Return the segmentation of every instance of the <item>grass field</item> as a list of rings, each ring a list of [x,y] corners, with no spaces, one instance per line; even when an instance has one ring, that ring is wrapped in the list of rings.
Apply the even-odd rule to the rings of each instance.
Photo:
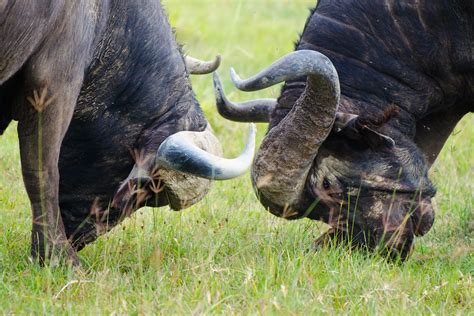
[[[79,252],[86,273],[76,273],[66,268],[41,268],[28,262],[31,220],[28,201],[22,184],[15,124],[11,125],[0,141],[0,313],[137,314],[159,313],[168,314],[334,314],[443,314],[474,315],[474,196],[474,115],[468,115],[456,128],[431,172],[431,177],[438,187],[436,223],[428,235],[416,240],[415,254],[404,264],[388,264],[380,257],[342,248],[327,248],[315,253],[307,252],[311,242],[325,230],[325,226],[308,220],[289,222],[275,217],[264,211],[254,196],[248,176],[228,182],[215,184],[212,191],[201,203],[181,212],[171,212],[168,208],[156,209],[144,208],[110,233]],[[221,53],[223,61],[220,72],[230,99],[241,100],[256,97],[276,97],[279,87],[259,93],[248,94],[238,93],[229,85],[228,68],[233,65],[243,76],[249,75],[291,50],[314,0],[164,0],[165,5],[179,40],[190,54],[205,59]],[[244,125],[224,121],[215,113],[211,76],[193,77],[193,85],[208,117],[222,142],[227,156],[236,155],[242,148],[247,129]],[[259,126],[259,142],[265,131],[266,125]]]

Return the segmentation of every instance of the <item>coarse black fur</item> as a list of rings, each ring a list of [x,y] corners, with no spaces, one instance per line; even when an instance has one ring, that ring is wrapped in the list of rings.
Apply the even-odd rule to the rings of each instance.
[[[474,57],[472,44],[474,37],[472,29],[474,22],[474,4],[469,1],[415,1],[361,0],[321,0],[315,8],[311,10],[303,31],[295,46],[296,50],[308,49],[320,51],[331,59],[339,74],[343,99],[348,99],[353,102],[341,102],[341,111],[358,114],[372,113],[376,115],[390,105],[394,104],[401,108],[400,118],[397,124],[401,131],[412,136],[416,134],[416,123],[432,114],[441,112],[453,107],[459,108],[459,112],[466,113],[473,110],[472,97],[474,93]],[[304,88],[305,78],[285,83],[281,98],[294,98],[300,95],[299,89]],[[281,115],[275,114],[271,125],[278,123],[284,115],[283,110]],[[286,102],[281,102],[280,108],[285,108]]]

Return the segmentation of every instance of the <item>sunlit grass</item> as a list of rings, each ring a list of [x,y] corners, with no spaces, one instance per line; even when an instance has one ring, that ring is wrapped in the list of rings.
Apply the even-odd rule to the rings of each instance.
[[[474,116],[468,115],[456,128],[431,172],[432,178],[438,187],[436,223],[429,234],[417,240],[414,255],[404,265],[388,264],[379,257],[343,248],[323,249],[317,253],[307,252],[313,240],[325,230],[324,226],[308,220],[287,222],[265,212],[254,196],[248,176],[231,181],[216,183],[212,191],[201,203],[181,212],[173,212],[168,209],[142,209],[111,232],[82,251],[80,255],[86,273],[75,273],[65,268],[50,269],[37,267],[28,261],[31,220],[28,201],[22,183],[14,123],[0,139],[0,311],[7,313],[69,313],[73,314],[142,313],[160,312],[164,314],[216,313],[227,314],[253,313],[296,314],[322,313],[393,314],[473,314],[474,276],[473,242],[474,226],[474,170]],[[230,84],[228,70],[231,65],[244,76],[250,75],[291,50],[308,14],[307,8],[313,4],[313,0],[165,0],[165,4],[179,40],[189,54],[206,60],[221,53],[223,61],[219,71],[229,98],[237,101],[257,97],[277,97],[279,87],[256,93],[238,93]],[[236,155],[243,147],[247,131],[246,126],[221,119],[215,112],[211,76],[192,77],[196,93],[228,156]],[[259,127],[259,142],[267,127],[262,123]]]

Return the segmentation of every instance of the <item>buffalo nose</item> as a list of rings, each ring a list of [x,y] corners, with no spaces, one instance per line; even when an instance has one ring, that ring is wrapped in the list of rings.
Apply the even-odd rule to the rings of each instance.
[[[422,236],[426,234],[431,228],[434,222],[435,213],[430,198],[426,198],[420,201],[418,205],[411,215],[411,219],[413,223],[414,232],[416,236]]]
[[[381,253],[389,258],[393,260],[399,259],[405,261],[409,256],[412,252],[413,248],[414,237],[414,233],[412,221],[408,220],[401,225],[395,229],[391,230],[385,230],[382,235],[379,239],[379,245]]]

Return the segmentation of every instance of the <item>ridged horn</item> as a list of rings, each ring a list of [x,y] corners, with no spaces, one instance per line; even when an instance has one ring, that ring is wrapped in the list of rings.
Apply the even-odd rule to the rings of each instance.
[[[297,100],[289,113],[275,126],[267,133],[255,158],[252,168],[252,182],[262,203],[270,208],[273,213],[281,213],[289,208],[304,212],[300,208],[304,199],[304,190],[308,173],[320,147],[332,129],[338,107],[340,95],[339,79],[336,71],[330,60],[318,51],[303,50],[293,52],[283,57],[253,77],[243,80],[231,69],[232,82],[241,90],[252,91],[263,89],[284,81],[306,77],[306,86],[304,91]]]

